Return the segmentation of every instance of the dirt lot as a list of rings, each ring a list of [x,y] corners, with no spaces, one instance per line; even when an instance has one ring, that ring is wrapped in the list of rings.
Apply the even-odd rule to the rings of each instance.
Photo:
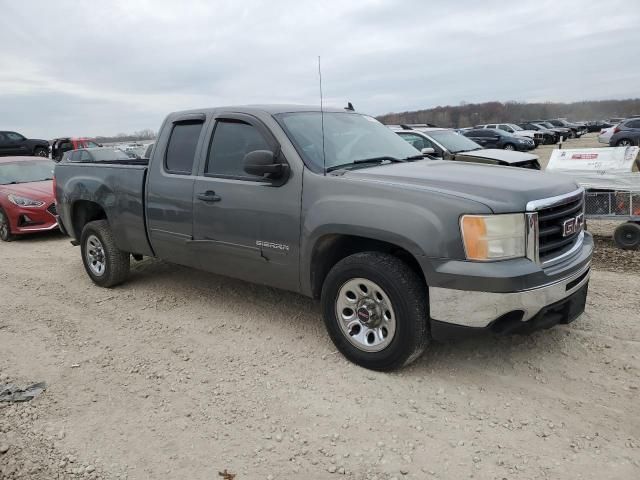
[[[373,373],[352,365],[336,353],[325,332],[317,305],[306,298],[148,259],[135,265],[129,283],[110,291],[93,286],[82,268],[78,250],[57,234],[0,244],[0,383],[47,381],[49,389],[30,403],[0,405],[0,479],[223,479],[223,470],[236,474],[235,480],[315,478],[388,479],[535,478],[640,479],[640,252],[622,252],[609,245],[610,224],[589,225],[598,233],[598,248],[586,313],[575,323],[526,337],[480,338],[448,345],[435,345],[413,366],[394,374]]]

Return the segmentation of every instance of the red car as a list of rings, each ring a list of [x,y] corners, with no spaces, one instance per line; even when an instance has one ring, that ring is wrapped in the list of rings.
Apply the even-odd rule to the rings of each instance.
[[[40,157],[2,157],[0,161],[0,239],[4,241],[11,241],[16,235],[53,230],[57,228],[53,182],[53,172],[55,163],[51,160]]]

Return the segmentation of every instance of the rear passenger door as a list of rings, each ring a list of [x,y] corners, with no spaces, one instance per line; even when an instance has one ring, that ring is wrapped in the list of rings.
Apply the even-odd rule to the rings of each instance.
[[[147,226],[152,247],[156,255],[165,260],[183,265],[196,266],[189,250],[193,232],[193,190],[195,179],[194,171],[203,136],[205,118],[204,114],[187,114],[172,119],[170,124],[163,127],[163,135],[159,140],[159,149],[154,156],[148,175],[146,192],[147,212]]]
[[[286,178],[276,181],[246,173],[243,168],[243,159],[247,153],[257,150],[270,150],[276,156],[278,163],[286,163],[277,140],[259,119],[251,115],[235,114],[219,114],[210,128],[211,132],[201,166],[195,181],[194,208],[193,253],[199,260],[201,267],[216,273],[292,290],[299,289],[298,265],[301,195],[302,185],[301,176],[290,172]]]

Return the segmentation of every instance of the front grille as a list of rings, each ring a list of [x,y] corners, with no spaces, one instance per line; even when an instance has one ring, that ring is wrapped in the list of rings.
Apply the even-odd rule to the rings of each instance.
[[[57,212],[55,203],[53,203],[47,207],[47,210],[50,214],[54,216],[57,215]]]
[[[543,263],[563,254],[572,248],[578,239],[582,231],[581,229],[567,236],[563,236],[563,226],[564,222],[577,216],[583,213],[584,209],[584,198],[581,194],[578,198],[574,197],[566,201],[538,210],[538,252],[539,260]]]

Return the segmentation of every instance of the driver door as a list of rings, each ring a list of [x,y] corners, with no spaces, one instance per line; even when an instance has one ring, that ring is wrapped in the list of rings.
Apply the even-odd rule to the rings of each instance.
[[[193,204],[194,220],[192,250],[203,268],[216,273],[291,290],[299,289],[298,267],[301,197],[302,185],[301,176],[291,172],[288,177],[274,181],[246,173],[243,168],[243,161],[246,154],[256,150],[271,150],[281,163],[286,163],[278,143],[265,125],[254,116],[243,114],[219,114],[211,124],[207,151],[195,181]]]

